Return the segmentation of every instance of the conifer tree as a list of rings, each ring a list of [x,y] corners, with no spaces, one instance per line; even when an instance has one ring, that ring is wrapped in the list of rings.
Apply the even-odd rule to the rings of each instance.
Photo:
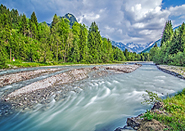
[[[70,27],[69,22],[69,20],[61,18],[60,22],[58,23],[59,25],[59,32],[61,40],[61,44],[60,49],[61,47],[61,51],[60,54],[62,58],[63,56],[63,61],[66,62],[67,53],[68,47],[67,41],[69,34]]]
[[[89,29],[88,40],[88,47],[90,52],[89,52],[91,56],[92,60],[91,58],[92,62],[98,63],[101,58],[101,54],[102,44],[100,33],[98,29],[98,27],[95,22],[93,22],[90,27]]]
[[[52,27],[56,25],[59,21],[59,19],[57,15],[55,14],[53,18],[53,20],[51,26]]]
[[[44,23],[40,23],[38,28],[39,32],[39,40],[41,43],[41,47],[40,45],[41,49],[41,55],[43,58],[43,62],[49,61],[52,60],[52,52],[50,50],[50,46],[49,44],[50,40],[49,42],[50,36],[50,28],[45,21]]]
[[[168,41],[171,41],[173,34],[173,30],[172,26],[171,21],[167,21],[165,25],[164,32],[163,30],[163,35],[161,41],[161,46]]]
[[[26,18],[26,16],[27,15],[23,14],[20,25],[20,33],[22,33],[25,37],[28,31],[28,26]]]
[[[89,54],[88,56],[88,54],[89,50],[87,44],[87,30],[84,24],[83,26],[81,26],[79,38],[80,47],[81,61],[84,63],[88,61]]]
[[[185,48],[185,23],[183,22],[180,28],[179,33],[179,43],[177,48],[179,52],[180,51],[183,52]]]
[[[31,18],[29,22],[30,30],[30,37],[36,39],[37,39],[38,35],[38,23],[37,18],[35,14],[35,12],[33,12],[31,16]]]

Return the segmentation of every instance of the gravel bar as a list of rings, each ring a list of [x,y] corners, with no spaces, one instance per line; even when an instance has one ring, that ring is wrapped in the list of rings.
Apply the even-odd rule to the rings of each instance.
[[[31,71],[27,71],[16,73],[6,75],[0,76],[0,87],[2,87],[6,85],[10,85],[10,84],[26,80],[34,78],[40,76],[44,74],[51,73],[62,70],[64,69],[58,68],[55,69],[42,69]]]
[[[141,66],[143,66],[139,64],[135,64],[133,65],[125,65],[113,66],[109,66],[105,68],[108,70],[110,70],[119,72],[130,73],[134,71]]]

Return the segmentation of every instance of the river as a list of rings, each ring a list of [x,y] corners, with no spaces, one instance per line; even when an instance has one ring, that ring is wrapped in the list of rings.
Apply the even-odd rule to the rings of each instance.
[[[165,73],[157,69],[156,66],[151,63],[143,63],[143,66],[131,73],[121,73],[102,77],[98,78],[89,78],[76,83],[68,85],[79,89],[78,93],[73,91],[69,92],[68,97],[62,100],[56,101],[53,97],[50,103],[46,106],[47,105],[38,104],[33,110],[29,110],[25,112],[16,112],[11,115],[7,116],[0,116],[0,131],[113,131],[118,127],[122,127],[126,124],[126,120],[128,117],[135,116],[141,113],[144,113],[148,109],[152,107],[148,105],[142,105],[141,103],[144,99],[141,95],[146,94],[145,90],[148,90],[157,93],[160,97],[164,97],[168,95],[173,94],[185,88],[185,81],[171,75]],[[0,92],[2,95],[9,88],[13,88],[14,83],[13,85],[8,86],[1,89]],[[25,82],[25,84],[30,82],[31,80]],[[77,68],[75,67],[66,67],[69,68]],[[15,69],[11,71],[16,72]],[[66,68],[65,66],[60,68]],[[8,73],[12,73],[9,70]]]

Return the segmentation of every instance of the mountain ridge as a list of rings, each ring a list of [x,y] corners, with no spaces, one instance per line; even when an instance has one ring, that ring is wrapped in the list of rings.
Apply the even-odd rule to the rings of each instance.
[[[152,42],[145,44],[145,45],[133,43],[133,42],[125,44],[124,44],[121,42],[119,42],[111,41],[113,46],[115,46],[119,48],[123,51],[126,49],[130,52],[134,52],[138,53],[145,49],[146,48],[150,45],[151,45]]]

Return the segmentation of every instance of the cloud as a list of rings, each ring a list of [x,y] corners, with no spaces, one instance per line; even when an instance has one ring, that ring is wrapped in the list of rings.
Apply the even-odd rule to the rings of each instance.
[[[178,25],[182,23],[185,17],[185,5],[175,6],[176,7],[162,8],[162,0],[153,0],[155,1],[147,0],[101,0],[103,1],[97,0],[38,0],[0,0],[1,3],[6,5],[9,9],[15,8],[21,13],[25,13],[29,18],[34,10],[35,11],[39,22],[45,21],[47,22],[51,22],[53,17],[55,13],[59,16],[63,16],[67,13],[71,13],[75,15],[78,21],[78,22],[86,24],[89,27],[93,21],[96,21],[101,32],[101,35],[109,38],[112,40],[121,42],[126,43],[130,42],[141,44],[145,44],[154,41],[158,40],[161,36],[165,23],[168,19],[172,19],[173,25]]]

